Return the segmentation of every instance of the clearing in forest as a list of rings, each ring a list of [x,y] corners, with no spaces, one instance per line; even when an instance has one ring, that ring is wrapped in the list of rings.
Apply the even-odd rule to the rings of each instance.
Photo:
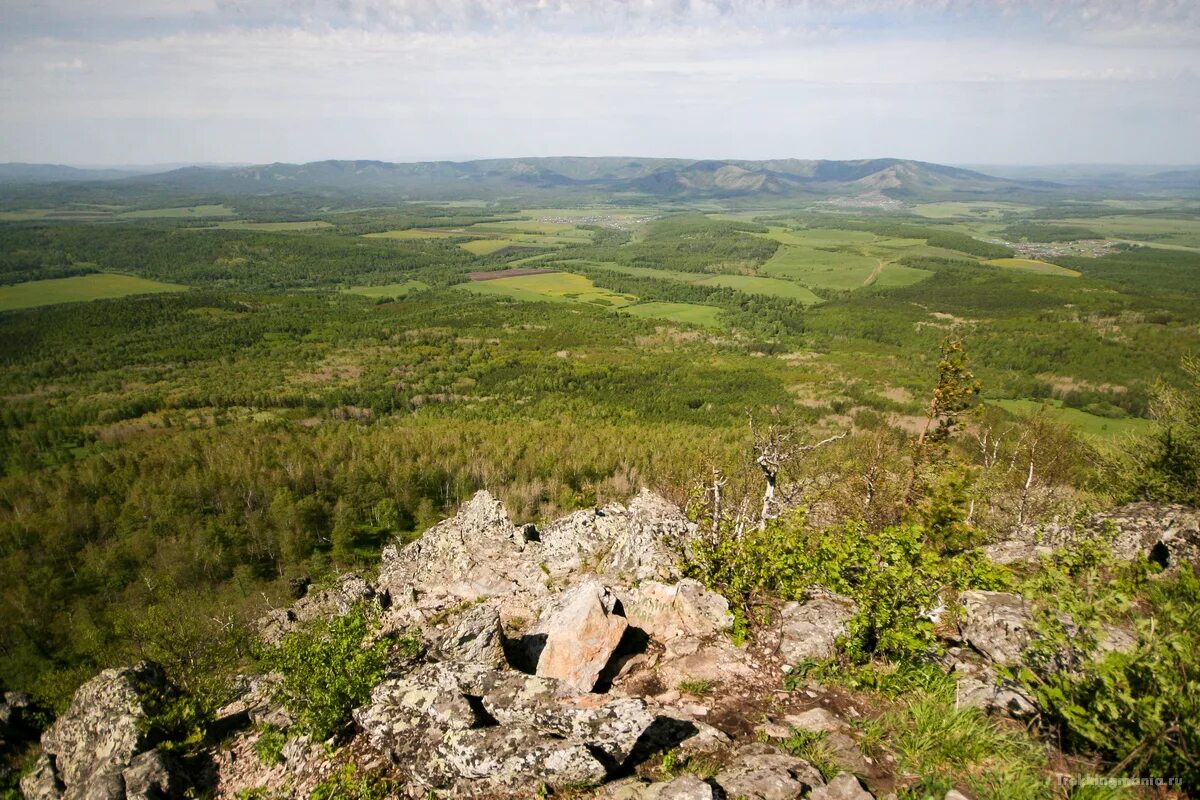
[[[1019,258],[1002,258],[987,260],[982,263],[994,266],[1048,275],[1054,275],[1072,277],[1080,277],[1081,272],[1046,262],[1031,259]]]
[[[357,286],[342,290],[346,293],[354,294],[370,298],[401,298],[411,292],[428,289],[429,285],[421,281],[412,280],[403,282],[374,286]]]
[[[167,283],[122,274],[96,273],[68,278],[34,281],[0,287],[0,311],[12,310],[64,303],[117,298],[133,295],[183,291],[189,288],[183,285]]]
[[[715,328],[722,327],[718,317],[721,309],[716,307],[698,304],[670,302],[647,302],[625,307],[621,312],[644,318],[660,319]]]
[[[583,276],[565,272],[540,272],[536,274],[527,274],[484,280],[477,280],[460,287],[479,294],[499,295],[516,299],[531,301],[579,302],[611,307],[625,306],[637,299],[630,296],[618,294],[594,285],[591,280]]]

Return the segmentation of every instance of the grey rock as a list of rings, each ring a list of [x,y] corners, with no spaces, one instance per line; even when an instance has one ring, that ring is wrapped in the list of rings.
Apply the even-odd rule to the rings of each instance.
[[[640,699],[581,694],[558,680],[487,668],[483,665],[442,662],[424,666],[403,678],[386,681],[373,691],[371,703],[353,712],[356,721],[373,747],[410,770],[418,780],[432,786],[454,786],[464,781],[499,781],[524,780],[556,784],[597,781],[605,775],[605,766],[623,763],[655,719]]]
[[[652,580],[675,580],[680,576],[678,567],[685,544],[694,535],[695,527],[678,508],[658,495],[643,489],[626,507],[613,503],[598,509],[580,511],[552,523],[539,533],[544,562],[551,575],[557,578],[576,572],[589,570],[602,575],[616,575],[629,582]]]
[[[963,619],[960,630],[963,640],[976,650],[995,663],[1006,664],[1016,663],[1032,638],[1029,629],[1032,622],[1030,611],[1024,599],[1019,595],[1004,592],[966,591],[958,595],[963,607]]]
[[[684,774],[668,781],[655,783],[645,783],[635,778],[619,781],[605,786],[596,796],[602,800],[714,800],[717,796],[713,786],[693,774]]]
[[[556,678],[581,691],[591,691],[617,648],[628,625],[625,618],[616,614],[617,598],[609,589],[597,581],[593,580],[578,585],[562,594],[527,638],[544,641],[537,663],[536,675]]]
[[[170,691],[162,667],[152,662],[142,662],[130,668],[105,670],[83,685],[76,693],[69,708],[42,736],[43,758],[38,767],[21,785],[28,796],[54,797],[53,787],[61,786],[64,800],[82,799],[93,800],[122,800],[125,796],[123,773],[133,762],[135,757],[148,749],[148,718],[153,697]]]
[[[136,756],[122,774],[126,800],[163,800],[181,795],[183,786],[179,777],[180,767],[176,761],[159,750],[155,749]]]
[[[768,745],[754,744],[744,746],[735,754],[731,766],[718,773],[714,780],[727,797],[742,797],[748,800],[792,800],[801,796],[804,792],[824,785],[824,781],[814,766]]]
[[[848,724],[835,714],[824,707],[815,707],[796,714],[788,715],[783,718],[786,723],[793,728],[813,732],[824,732],[829,733],[844,730]]]
[[[1002,714],[1018,719],[1023,719],[1033,716],[1037,709],[1031,699],[1021,692],[1018,686],[1009,682],[1001,681],[990,666],[969,664],[961,661],[953,667],[957,677],[956,690],[956,705],[961,708],[975,707],[989,712]]]
[[[1171,571],[1185,564],[1200,566],[1200,510],[1179,505],[1139,502],[1096,514],[1077,525],[1058,523],[1025,526],[1012,532],[1009,540],[984,548],[985,553],[999,563],[1032,561],[1059,548],[1071,548],[1090,540],[1108,541],[1114,558],[1130,561],[1142,554]]]
[[[487,491],[480,491],[451,518],[431,527],[420,538],[401,549],[390,546],[384,550],[378,585],[381,592],[386,592],[392,603],[390,614],[398,624],[408,625],[463,603],[494,596],[522,606],[524,611],[547,596],[546,577],[538,565],[542,560],[539,542],[527,540],[525,529],[514,526],[501,503]]]
[[[951,789],[945,794],[944,800],[970,800],[972,799],[957,790]]]
[[[43,752],[38,758],[31,771],[20,780],[20,787],[25,800],[60,800],[63,795],[64,787],[49,756]]]
[[[825,786],[814,789],[809,796],[810,800],[873,800],[873,795],[866,791],[855,776],[847,772],[842,772],[837,775]]]
[[[684,579],[672,585],[651,581],[644,582],[631,589],[615,589],[629,624],[640,629],[657,641],[664,642],[681,637],[711,637],[731,630],[734,618],[724,597],[708,590],[696,580]]]
[[[852,599],[814,588],[803,603],[791,602],[786,604],[781,611],[780,654],[788,664],[792,664],[808,659],[823,659],[834,655],[836,639],[845,633],[847,623],[858,609]]]
[[[356,604],[375,600],[375,589],[363,578],[357,574],[347,573],[339,578],[337,584],[333,587],[316,592],[309,592],[287,609],[276,609],[263,616],[256,623],[260,640],[268,646],[276,646],[289,634],[301,628],[307,623],[317,619],[325,619],[347,614]]]
[[[588,785],[602,782],[607,774],[606,768],[584,743],[559,740],[517,727],[488,727],[448,733],[437,747],[438,754],[457,777],[464,779],[483,779],[510,786],[523,782],[548,784],[553,787],[567,785]]]
[[[435,658],[447,661],[477,663],[492,666],[501,666],[505,664],[504,639],[499,612],[495,605],[481,604],[472,607],[457,618],[438,638],[430,653]]]

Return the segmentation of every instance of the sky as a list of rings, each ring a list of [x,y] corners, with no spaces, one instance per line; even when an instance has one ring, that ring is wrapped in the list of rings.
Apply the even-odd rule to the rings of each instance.
[[[0,6],[0,160],[87,165],[302,162],[330,158],[404,161],[552,155],[617,155],[698,158],[832,158],[900,157],[959,164],[1200,164],[1200,0],[330,0],[3,0]]]

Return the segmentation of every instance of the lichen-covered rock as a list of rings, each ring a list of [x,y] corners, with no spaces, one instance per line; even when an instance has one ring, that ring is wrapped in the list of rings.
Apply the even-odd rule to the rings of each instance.
[[[33,796],[46,796],[47,787],[61,786],[64,800],[79,798],[122,800],[125,796],[123,773],[131,764],[136,756],[149,748],[149,719],[154,701],[169,690],[165,674],[160,666],[152,662],[142,662],[130,668],[105,670],[83,685],[76,693],[68,710],[41,737],[45,759],[35,777],[31,775],[22,783],[23,791]]]
[[[48,756],[43,752],[38,758],[33,767],[20,781],[20,787],[25,800],[60,800],[63,795],[64,787],[55,770],[54,765]]]
[[[156,748],[136,756],[122,774],[126,800],[163,800],[181,795],[183,787],[178,777],[181,768],[173,759]]]
[[[714,781],[723,791],[726,797],[739,797],[748,800],[794,800],[808,791],[826,784],[817,769],[807,762],[764,744],[745,745],[738,750],[730,765],[715,776]]]
[[[810,800],[873,800],[873,795],[866,791],[855,776],[847,772],[840,772],[827,785],[814,789],[809,796]]]
[[[504,639],[500,615],[495,604],[480,604],[472,607],[453,620],[447,629],[439,634],[430,652],[431,656],[440,660],[481,664],[497,667],[505,664]]]
[[[788,602],[781,611],[780,654],[787,663],[792,664],[809,659],[823,659],[834,655],[836,640],[846,632],[847,623],[857,610],[853,600],[827,591],[814,589],[803,602]]]
[[[716,791],[711,784],[692,774],[684,774],[668,781],[653,783],[646,783],[634,778],[617,782],[604,787],[597,796],[603,800],[715,800],[717,796]]]
[[[696,580],[684,579],[672,585],[649,581],[628,589],[615,589],[629,624],[643,631],[657,641],[666,642],[679,637],[709,637],[731,630],[734,618],[724,597],[708,590]]]
[[[1018,661],[1031,640],[1030,628],[1032,621],[1030,609],[1021,595],[1006,592],[966,591],[958,595],[963,607],[961,634],[966,643],[993,662],[1001,664],[1012,664]]]
[[[526,638],[535,641],[543,640],[537,662],[536,675],[556,678],[581,691],[591,691],[617,648],[628,626],[626,619],[616,613],[617,598],[607,587],[593,579],[565,591],[545,613],[541,622]]]
[[[353,712],[356,721],[374,747],[413,774],[416,779],[430,786],[453,786],[462,781],[498,780],[518,777],[555,784],[595,781],[626,761],[655,718],[641,699],[580,694],[561,681],[472,664],[441,662],[424,666],[403,678],[386,681],[374,690],[370,704]]]
[[[1024,526],[1013,531],[1007,540],[985,547],[982,551],[996,563],[1009,563],[1034,561],[1058,548],[1073,548],[1086,541],[1099,541],[1107,543],[1114,558],[1129,561],[1139,556],[1144,556],[1170,570],[1185,564],[1200,566],[1200,510],[1179,505],[1139,502],[1096,514],[1079,524],[1053,523]]]
[[[339,578],[335,586],[315,592],[311,592],[296,601],[290,608],[273,610],[257,621],[258,634],[262,642],[269,646],[278,645],[286,635],[297,630],[310,621],[329,618],[346,614],[357,604],[375,600],[375,589],[363,578],[357,574],[347,573]]]
[[[525,529],[513,525],[501,503],[487,491],[480,491],[451,518],[431,527],[420,538],[401,549],[390,546],[384,550],[378,586],[387,593],[392,603],[390,615],[398,626],[414,623],[460,604],[490,597],[502,598],[505,604],[525,614],[549,593],[545,585],[545,575],[538,565],[542,557],[538,543],[529,539]]]
[[[580,511],[552,523],[539,533],[545,567],[552,577],[558,578],[581,571],[617,576],[628,582],[678,579],[681,550],[694,533],[695,527],[677,507],[654,493],[643,489],[626,507],[615,503],[596,509]]]
[[[485,780],[505,786],[548,784],[553,787],[596,784],[603,781],[607,775],[606,768],[585,743],[554,738],[519,727],[486,727],[448,733],[437,746],[437,753],[457,779]]]

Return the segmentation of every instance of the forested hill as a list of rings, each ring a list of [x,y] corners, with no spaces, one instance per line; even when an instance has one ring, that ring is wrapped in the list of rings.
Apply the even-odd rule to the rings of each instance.
[[[153,189],[200,193],[249,194],[308,192],[461,197],[466,187],[473,195],[492,196],[546,192],[565,195],[600,193],[666,199],[744,197],[828,197],[876,195],[882,199],[944,196],[975,197],[1039,190],[1036,185],[998,178],[974,171],[923,162],[891,158],[842,161],[785,159],[766,161],[564,157],[404,163],[373,161],[324,161],[301,164],[278,163],[245,167],[223,168],[193,167],[102,182],[112,188]],[[39,180],[30,173],[30,183]]]

